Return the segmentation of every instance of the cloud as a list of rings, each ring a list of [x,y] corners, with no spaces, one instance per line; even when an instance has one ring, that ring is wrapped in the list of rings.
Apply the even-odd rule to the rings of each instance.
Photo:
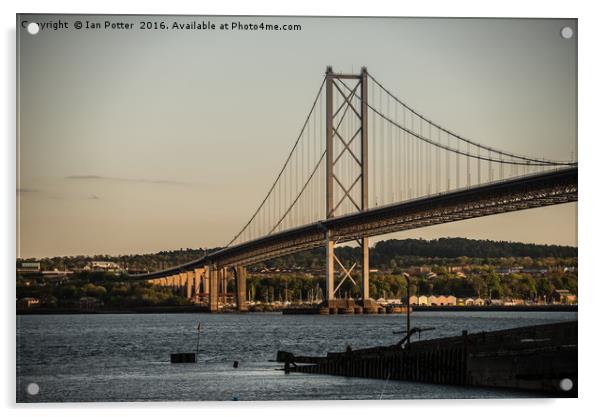
[[[130,178],[116,177],[93,175],[73,175],[65,177],[65,179],[70,180],[77,180],[100,181],[112,181],[123,182],[138,183],[157,184],[166,185],[187,186],[192,185],[192,183],[179,181],[136,178]]]
[[[95,194],[91,194],[87,195],[79,193],[73,193],[55,192],[51,191],[34,189],[24,188],[17,188],[17,194],[35,194],[37,198],[46,198],[52,200],[100,200],[101,198]]]

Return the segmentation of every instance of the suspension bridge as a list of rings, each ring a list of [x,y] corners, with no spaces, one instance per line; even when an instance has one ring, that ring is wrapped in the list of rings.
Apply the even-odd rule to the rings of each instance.
[[[359,304],[369,309],[373,304],[369,292],[369,238],[378,235],[496,214],[577,201],[577,162],[573,160],[558,161],[519,154],[492,147],[462,136],[434,122],[402,101],[364,68],[359,74],[336,74],[329,66],[299,133],[279,172],[247,222],[225,247],[186,264],[130,277],[181,290],[189,299],[207,293],[210,311],[217,311],[221,294],[225,293],[228,277],[235,278],[237,308],[242,311],[246,309],[246,267],[265,260],[318,247],[325,247],[325,305],[336,309],[339,303],[338,290],[343,282],[350,280],[362,289]],[[334,254],[334,245],[355,242],[361,247],[362,258],[355,265],[344,265]],[[354,279],[356,267],[360,271],[358,283]]]

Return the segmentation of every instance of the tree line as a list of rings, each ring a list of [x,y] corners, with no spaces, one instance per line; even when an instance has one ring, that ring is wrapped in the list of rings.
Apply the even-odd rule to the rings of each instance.
[[[432,240],[412,239],[380,241],[370,250],[371,269],[370,294],[372,298],[401,298],[407,295],[407,284],[401,273],[410,271],[412,278],[410,295],[453,295],[459,298],[475,297],[488,298],[518,298],[536,300],[549,297],[554,290],[563,289],[577,295],[577,248],[557,245],[541,245],[456,238],[445,238]],[[32,297],[40,299],[43,305],[52,307],[73,305],[82,297],[94,297],[108,307],[157,306],[183,305],[190,303],[180,294],[175,294],[168,289],[142,283],[128,282],[127,273],[81,271],[69,276],[51,279],[33,275],[17,276],[17,298]],[[320,301],[325,293],[323,272],[324,266],[324,249],[316,249],[263,262],[250,267],[247,285],[247,297],[252,301]],[[91,260],[104,260],[139,269],[154,270],[184,263],[202,256],[206,251],[199,249],[183,249],[143,255],[45,258],[40,261],[43,269],[82,269]],[[336,254],[347,268],[362,258],[358,247],[343,246],[336,248]],[[360,297],[360,287],[348,279],[340,286],[339,297]],[[356,283],[361,279],[357,266],[352,275]],[[234,292],[234,282],[230,283],[230,292]],[[503,268],[515,268],[511,271],[499,271]],[[462,270],[464,276],[457,275],[458,268]]]
[[[403,264],[402,258],[410,262],[415,262],[420,258],[429,258],[442,259],[439,263],[448,264],[456,262],[456,258],[477,258],[488,264],[503,264],[504,258],[531,258],[540,260],[546,258],[577,258],[577,247],[554,245],[528,244],[524,243],[458,238],[441,238],[432,240],[416,239],[394,239],[377,242],[370,250],[370,264],[376,268],[389,268],[392,261]],[[108,261],[115,262],[125,269],[137,271],[153,271],[171,267],[197,259],[221,248],[201,249],[183,249],[146,254],[122,255],[107,255],[52,257],[39,259],[32,258],[17,260],[40,262],[42,270],[80,270],[93,260]],[[319,248],[270,260],[254,266],[258,268],[295,268],[317,269],[323,266],[324,249]],[[356,247],[344,246],[335,248],[335,252],[340,259],[347,261],[359,259],[361,255],[360,249]]]

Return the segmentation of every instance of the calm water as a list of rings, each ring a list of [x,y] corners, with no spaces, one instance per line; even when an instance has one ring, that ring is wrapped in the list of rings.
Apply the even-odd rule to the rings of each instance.
[[[529,396],[525,393],[488,389],[471,389],[414,383],[298,374],[285,375],[276,369],[283,365],[271,362],[279,349],[301,354],[323,355],[328,351],[342,351],[349,344],[354,348],[396,343],[401,336],[391,333],[402,328],[406,316],[396,315],[321,316],[317,315],[297,316],[265,313],[211,315],[205,314],[109,315],[17,316],[17,402],[110,401],[290,400],[367,399],[466,398],[492,398]],[[578,319],[576,313],[500,312],[417,312],[412,315],[412,325],[433,327],[437,330],[423,334],[423,338],[457,335],[464,329],[474,332]],[[202,327],[200,346],[201,351],[199,364],[170,364],[169,355],[173,352],[196,351],[196,329],[200,320]],[[32,381],[40,385],[40,392],[34,396],[26,394],[25,387]],[[236,370],[232,365],[236,359],[240,364]]]

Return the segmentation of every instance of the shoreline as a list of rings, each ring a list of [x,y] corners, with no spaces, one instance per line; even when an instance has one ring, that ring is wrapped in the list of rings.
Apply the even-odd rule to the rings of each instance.
[[[275,308],[271,311],[250,311],[242,313],[232,309],[221,310],[217,313],[210,313],[205,306],[178,306],[168,307],[165,306],[161,307],[136,307],[121,309],[100,309],[87,311],[73,308],[36,308],[29,310],[17,310],[15,315],[70,315],[93,314],[177,314],[196,313],[219,314],[282,313],[282,309]],[[412,306],[413,312],[465,312],[469,311],[478,312],[496,312],[511,311],[522,312],[578,312],[578,305],[525,305],[523,306]],[[300,312],[296,314],[305,314]]]

